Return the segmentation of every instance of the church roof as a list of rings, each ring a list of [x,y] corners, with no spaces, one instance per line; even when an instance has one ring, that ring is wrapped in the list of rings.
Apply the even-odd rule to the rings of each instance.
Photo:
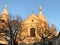
[[[39,13],[37,17],[37,15],[33,13],[25,19],[22,23],[24,23],[27,19],[27,21],[31,19],[32,18],[33,18],[40,21],[48,23],[47,22],[46,18],[42,13],[42,7],[39,8]]]
[[[33,19],[38,20],[40,20],[38,16],[37,16],[33,13],[25,19],[22,23],[23,23],[33,18]]]

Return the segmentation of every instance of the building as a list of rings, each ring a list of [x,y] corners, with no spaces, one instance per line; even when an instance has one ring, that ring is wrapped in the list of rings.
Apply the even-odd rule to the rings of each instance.
[[[7,40],[7,36],[8,24],[8,15],[7,6],[5,5],[4,9],[0,15],[0,44],[7,44],[8,43]]]
[[[42,13],[42,7],[39,8],[39,12],[38,15],[34,14],[34,13],[30,14],[30,16],[28,16],[24,21],[22,21],[21,26],[20,28],[22,29],[17,33],[17,40],[16,41],[18,42],[18,45],[20,45],[20,43],[24,42],[23,43],[29,44],[30,43],[40,42],[42,38],[40,37],[42,33],[44,36],[47,36],[44,34],[45,31],[50,30],[53,35],[57,36],[57,31],[56,31],[56,28],[54,27],[54,23],[52,23],[52,27],[51,28],[49,27],[48,22],[45,16],[43,15],[43,13]],[[9,23],[9,15],[7,10],[7,6],[4,7],[4,10],[2,12],[1,16],[0,16],[0,42],[1,44],[7,44],[8,42],[7,42],[7,35],[6,34],[7,34],[7,30],[8,30],[9,26],[8,26],[8,23]],[[51,30],[52,30],[52,31]],[[53,32],[54,31],[54,32]],[[51,37],[51,36],[50,37]]]
[[[44,33],[44,31],[46,31],[46,30],[50,30],[53,35],[57,36],[57,32],[54,26],[54,23],[52,23],[52,27],[50,29],[46,17],[43,15],[43,13],[42,13],[42,7],[39,8],[39,12],[37,16],[36,14],[33,13],[32,14],[30,14],[30,16],[27,17],[21,24],[21,31],[20,32],[19,31],[17,36],[18,45],[20,45],[20,43],[24,42],[23,43],[29,44],[30,43],[40,42],[42,38],[40,37],[39,33],[41,33],[41,34]],[[47,36],[43,34],[44,36]],[[52,31],[51,30],[52,30]],[[39,32],[40,31],[40,32]],[[53,31],[54,31],[54,32]],[[52,32],[53,32],[53,33]],[[50,37],[51,37],[51,36]]]

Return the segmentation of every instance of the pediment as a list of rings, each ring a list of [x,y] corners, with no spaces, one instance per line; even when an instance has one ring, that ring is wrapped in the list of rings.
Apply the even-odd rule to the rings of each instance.
[[[32,14],[29,16],[27,16],[29,17],[25,19],[22,23],[23,24],[27,23],[31,23],[31,20],[33,23],[33,20],[35,24],[36,23],[40,20],[38,16],[37,17],[34,13]]]

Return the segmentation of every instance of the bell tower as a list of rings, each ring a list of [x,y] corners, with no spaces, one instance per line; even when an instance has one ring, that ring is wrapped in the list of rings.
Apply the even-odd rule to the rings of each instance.
[[[5,5],[4,10],[3,9],[1,16],[2,14],[2,20],[5,20],[3,21],[8,22],[8,14],[7,5]]]
[[[38,16],[43,22],[47,22],[46,18],[42,13],[42,7],[40,5],[39,10]]]

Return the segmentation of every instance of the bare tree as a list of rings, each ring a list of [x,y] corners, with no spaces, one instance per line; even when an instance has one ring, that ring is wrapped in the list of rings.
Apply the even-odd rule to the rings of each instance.
[[[16,38],[17,34],[20,29],[20,25],[22,21],[21,17],[20,16],[12,17],[10,15],[9,21],[9,25],[10,33],[11,37],[10,35],[11,39],[11,45],[14,45],[16,42]]]
[[[50,28],[48,26],[47,30],[46,27],[38,26],[37,24],[37,32],[40,37],[41,37],[41,41],[40,44],[43,45],[47,45],[47,44],[51,39],[52,41],[54,37],[54,40],[56,36],[52,33]]]

